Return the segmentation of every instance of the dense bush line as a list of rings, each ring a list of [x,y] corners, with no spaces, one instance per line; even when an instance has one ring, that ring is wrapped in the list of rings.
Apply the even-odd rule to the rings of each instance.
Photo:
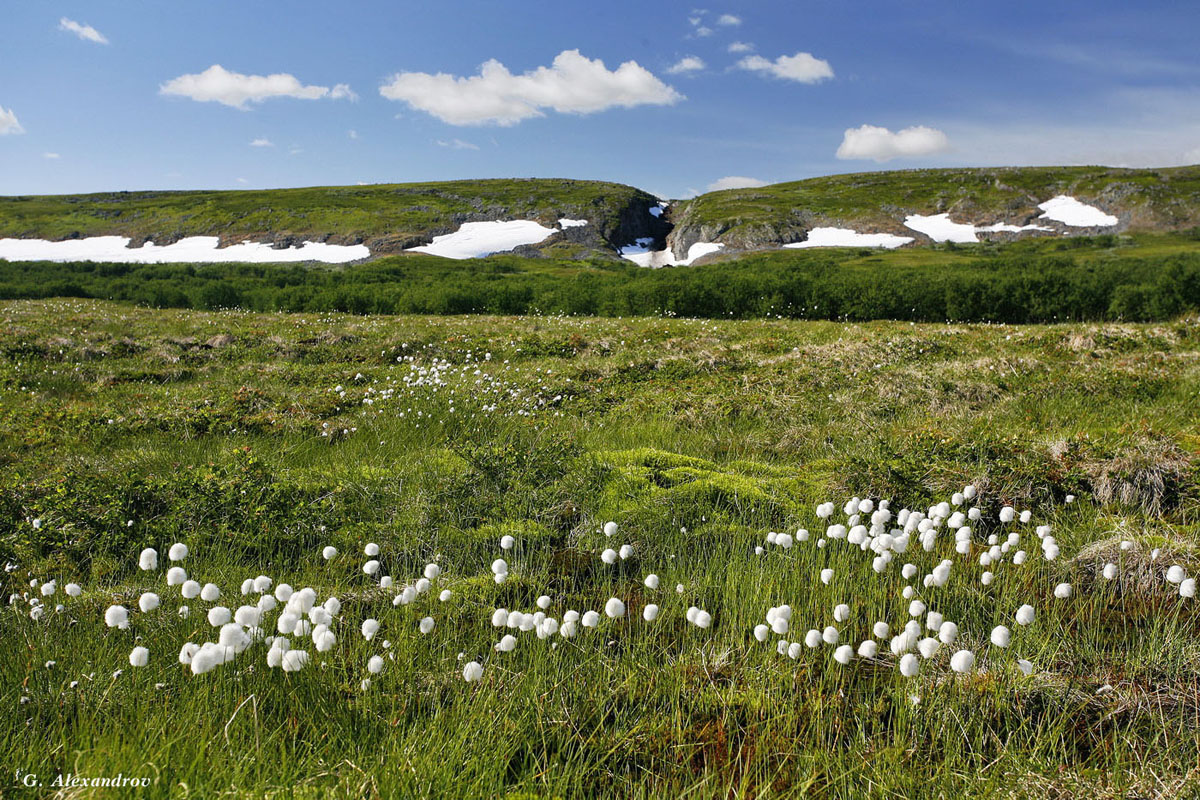
[[[1096,258],[1097,243],[1086,241],[1061,250],[1015,247],[920,264],[909,255],[845,251],[818,253],[771,252],[700,267],[650,270],[613,262],[580,263],[501,256],[463,263],[423,257],[388,258],[343,269],[280,265],[137,265],[0,261],[0,299],[67,296],[112,299],[149,306],[207,309],[236,306],[259,311],[339,311],[356,313],[501,314],[554,313],[607,316],[670,315],[716,318],[754,318],[773,316],[814,319],[1031,322],[1119,319],[1153,322],[1200,309],[1200,252],[1178,252],[1155,258],[1121,254],[1118,249]]]

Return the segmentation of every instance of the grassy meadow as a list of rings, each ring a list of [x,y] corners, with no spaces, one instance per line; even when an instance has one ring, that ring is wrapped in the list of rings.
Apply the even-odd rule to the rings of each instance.
[[[151,784],[128,795],[191,797],[1184,797],[1200,795],[1200,612],[1167,572],[1200,570],[1200,321],[1027,325],[534,316],[401,316],[147,309],[87,298],[0,303],[0,556],[5,606],[0,618],[0,746],[5,796],[111,797],[113,789],[52,787],[56,774],[139,776]],[[264,640],[202,675],[179,663],[180,647],[217,639],[209,610],[261,602],[238,587],[259,575],[340,602],[328,651],[297,633],[290,646],[309,653],[299,672],[270,667]],[[979,489],[963,555],[945,528],[927,550],[915,540],[877,573],[872,553],[826,532],[854,496],[927,513],[969,484]],[[958,625],[958,635],[903,676],[889,640],[910,617],[912,596]],[[600,612],[598,625],[560,633],[492,627],[495,608],[566,621],[568,610]],[[170,565],[220,589],[219,600],[186,599],[163,576]],[[756,639],[755,628],[785,602],[792,608],[789,632]],[[855,651],[844,665],[833,643],[787,647],[830,629]],[[979,557],[1014,534],[1020,542],[984,567]],[[110,605],[129,609],[128,628],[105,626]],[[943,586],[921,581],[948,558],[954,564]],[[1029,523],[999,521],[1003,506],[1033,512]],[[950,657],[962,649],[975,654],[973,668],[955,672]],[[441,568],[427,591],[413,590],[429,563]],[[139,570],[139,551],[156,548],[157,569]],[[767,543],[768,532],[796,534],[792,548]],[[37,774],[41,788],[7,781],[19,771]],[[690,606],[712,615],[709,627],[688,623]],[[999,624],[1013,632],[1007,648],[988,638]],[[274,635],[279,609],[263,614],[262,635]],[[1043,558],[1048,524],[1062,554]],[[1036,609],[1032,625],[1013,622],[1022,604]],[[182,562],[167,560],[173,542],[190,548]],[[146,666],[130,664],[135,645],[149,649]],[[157,609],[138,610],[145,592],[162,598]],[[483,666],[478,682],[462,677],[470,661]],[[837,506],[831,520],[815,516],[825,500]],[[515,650],[496,651],[503,636],[516,634]],[[506,579],[497,583],[493,560],[506,559]],[[877,655],[859,655],[864,640],[878,640]],[[601,550],[632,546],[610,563]],[[616,597],[625,615],[604,614]]]

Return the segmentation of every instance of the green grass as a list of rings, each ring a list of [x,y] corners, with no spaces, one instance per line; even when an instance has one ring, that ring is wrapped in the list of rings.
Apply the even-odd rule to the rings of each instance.
[[[602,236],[615,232],[628,208],[635,204],[640,213],[657,200],[632,187],[606,182],[550,179],[497,179],[426,183],[231,191],[145,191],[76,195],[0,197],[0,237],[61,239],[74,236],[123,235],[139,242],[149,238],[161,244],[184,236],[219,235],[232,242],[247,238],[275,241],[314,239],[336,243],[367,242],[374,253],[388,253],[427,242],[432,235],[449,232],[468,219],[501,218],[535,219],[551,225],[564,216],[589,219]]]
[[[1160,578],[1169,563],[1200,570],[1199,322],[997,325],[474,316],[446,317],[177,311],[61,299],[0,303],[0,560],[20,565],[3,576],[3,596],[28,590],[29,577],[81,582],[85,594],[34,623],[24,600],[0,613],[0,771],[148,776],[151,796],[724,797],[897,797],[1196,796],[1200,613]],[[904,620],[898,566],[880,580],[856,547],[753,552],[769,530],[817,529],[816,502],[870,496],[925,509],[970,481],[982,486],[980,536],[998,531],[996,510],[1012,502],[1054,528],[1063,556],[1042,562],[1032,532],[1022,529],[1029,565],[1001,565],[987,588],[974,557],[956,563],[951,585],[922,594],[956,623],[986,672],[955,677],[946,647],[911,680],[900,677],[892,655],[839,667],[827,646],[788,660],[750,636],[771,605],[792,604],[797,633],[831,624],[836,602],[853,607],[841,635],[856,646],[876,619]],[[207,675],[193,676],[174,660],[181,643],[214,638],[198,599],[182,621],[177,590],[135,567],[139,548],[187,541],[189,575],[219,584],[233,607],[241,580],[261,573],[344,600],[336,647],[294,675],[268,669],[261,644]],[[513,654],[494,654],[493,607],[529,610],[544,592],[556,617],[623,597],[630,618],[546,643],[526,632]],[[360,570],[364,543],[379,542],[384,570],[403,586],[435,557],[446,571],[433,592],[402,608]],[[103,609],[153,588],[164,604],[122,632],[103,628]],[[1116,538],[1138,543],[1118,559],[1123,579],[1105,582],[1090,544]],[[517,536],[509,580],[497,586],[488,571],[503,534]],[[942,539],[934,553],[912,548],[903,556],[926,572],[953,551]],[[402,376],[437,363],[442,382],[407,388]],[[481,684],[462,682],[458,654],[486,662]],[[374,654],[395,654],[367,692],[358,687]],[[682,619],[690,604],[712,611],[715,625],[703,632]],[[989,630],[1004,621],[1015,631],[1008,651],[987,644]],[[633,558],[607,567],[597,551],[628,541]],[[126,659],[135,642],[151,648],[150,666],[134,670]],[[1026,601],[1038,609],[1029,629],[1012,625],[1012,611]],[[370,644],[357,631],[368,615],[384,626]],[[1051,599],[1058,581],[1075,585],[1071,600]],[[664,609],[653,625],[639,616],[648,601]],[[608,519],[622,526],[612,541],[596,531]],[[4,783],[5,797],[47,795]],[[1013,667],[1018,656],[1036,665],[1028,679]],[[438,624],[423,637],[416,622],[428,613]],[[319,555],[326,543],[342,552],[327,565]],[[657,592],[642,586],[647,572],[662,576]]]

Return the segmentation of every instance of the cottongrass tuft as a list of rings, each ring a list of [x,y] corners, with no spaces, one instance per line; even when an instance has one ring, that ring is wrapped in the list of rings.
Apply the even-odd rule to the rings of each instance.
[[[129,655],[129,662],[132,667],[144,667],[148,662],[149,652],[147,648],[143,646],[138,646],[133,648]]]
[[[605,603],[605,613],[609,618],[613,619],[622,618],[625,614],[625,604],[619,598],[613,597]]]
[[[464,680],[469,683],[478,682],[482,679],[483,673],[483,666],[476,661],[470,661],[463,667],[462,674]]]

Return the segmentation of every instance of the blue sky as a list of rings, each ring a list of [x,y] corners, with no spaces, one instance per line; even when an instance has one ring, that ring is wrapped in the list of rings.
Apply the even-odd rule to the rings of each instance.
[[[932,166],[1058,164],[1171,165],[1200,162],[1200,60],[1193,40],[1200,27],[1200,7],[1192,3],[1060,2],[986,4],[943,0],[654,3],[500,2],[197,2],[188,4],[90,1],[6,4],[0,38],[0,194],[175,188],[277,187],[518,176],[597,178],[629,183],[668,197],[684,197],[730,177],[772,182],[843,172]],[[469,81],[489,59],[497,62],[487,77]]]

